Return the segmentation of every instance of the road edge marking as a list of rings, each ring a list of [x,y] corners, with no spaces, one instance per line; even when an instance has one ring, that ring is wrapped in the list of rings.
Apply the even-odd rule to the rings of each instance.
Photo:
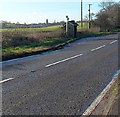
[[[114,84],[117,79],[119,74],[120,74],[120,70],[119,69],[115,75],[114,75],[112,80],[111,81],[103,90],[98,96],[92,103],[85,111],[82,115],[83,116],[85,115],[89,116],[94,110],[98,105],[106,94],[110,89],[113,84]]]
[[[46,65],[45,67],[49,67],[57,64],[62,63],[69,60],[82,56],[84,54],[80,54],[73,56],[59,61],[58,61],[51,64]]]
[[[0,85],[1,84],[8,81],[15,79],[13,78],[10,78],[0,81]]]

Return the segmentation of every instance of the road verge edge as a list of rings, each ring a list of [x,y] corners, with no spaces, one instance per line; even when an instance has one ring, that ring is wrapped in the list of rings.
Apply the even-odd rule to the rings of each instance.
[[[118,77],[120,73],[120,69],[119,71],[118,69],[119,72],[118,72],[114,75],[112,80],[111,81],[105,88],[98,96],[92,103],[85,111],[82,115],[83,116],[98,115],[107,115],[113,103],[111,102],[114,102],[114,99],[116,95],[110,95],[109,93],[111,92],[118,80]],[[106,104],[102,102],[103,98],[105,98],[106,94],[108,99],[109,96],[109,101],[107,98],[107,104],[105,105]],[[100,112],[100,111],[101,107],[103,112]]]

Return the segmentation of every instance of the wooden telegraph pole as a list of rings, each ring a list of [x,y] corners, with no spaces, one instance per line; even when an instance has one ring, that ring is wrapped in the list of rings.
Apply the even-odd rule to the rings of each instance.
[[[83,4],[82,0],[81,1],[81,29],[83,26]]]
[[[91,27],[91,15],[90,10],[92,9],[90,9],[92,4],[89,4],[89,11],[88,9],[89,13],[89,30]]]

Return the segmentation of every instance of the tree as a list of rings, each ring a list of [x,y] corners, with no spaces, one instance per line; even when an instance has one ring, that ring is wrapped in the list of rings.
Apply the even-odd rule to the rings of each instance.
[[[113,27],[120,27],[120,3],[117,4],[117,3],[113,5],[108,7],[107,12],[109,16],[110,22]]]
[[[112,29],[115,28],[120,28],[120,21],[119,23],[120,19],[120,2],[117,3],[111,2],[104,3],[106,2],[102,3],[104,2],[101,3],[102,8],[98,14],[96,15],[96,19],[97,18],[95,22],[101,29],[102,30],[106,31],[107,29],[107,31]]]
[[[100,10],[104,10],[109,6],[113,5],[115,3],[111,0],[102,0],[102,1],[99,5],[102,9]]]

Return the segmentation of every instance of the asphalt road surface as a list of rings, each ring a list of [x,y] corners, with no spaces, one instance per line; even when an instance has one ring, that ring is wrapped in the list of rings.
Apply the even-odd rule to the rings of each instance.
[[[55,51],[29,57],[7,61],[2,63],[2,80],[0,81],[0,85],[2,85],[2,111],[3,115],[81,115],[107,85],[111,81],[113,76],[118,68],[118,34],[113,34],[111,35],[96,37],[85,38],[72,43],[67,45],[67,46],[60,50]]]

